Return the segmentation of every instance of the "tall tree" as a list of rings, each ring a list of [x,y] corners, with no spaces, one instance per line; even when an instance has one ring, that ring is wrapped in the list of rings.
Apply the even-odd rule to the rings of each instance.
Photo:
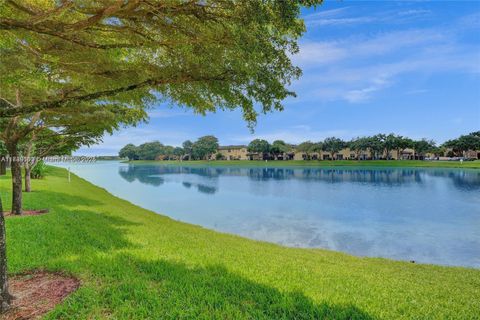
[[[402,153],[405,149],[409,148],[413,148],[413,140],[412,140],[409,138],[401,136],[397,136],[395,149],[397,150],[397,156],[398,160],[401,160],[402,158]]]
[[[6,173],[7,160],[6,157],[8,154],[8,153],[4,144],[3,141],[0,140],[0,175],[5,175]]]
[[[365,156],[364,152],[368,151],[370,147],[370,138],[368,137],[358,137],[356,138],[351,140],[348,144],[350,149],[354,151],[357,159],[360,160],[364,160]]]
[[[291,146],[287,144],[282,140],[277,140],[273,142],[270,149],[271,152],[275,158],[276,159],[278,159],[279,156],[284,154],[290,151],[291,147]]]
[[[208,160],[212,154],[213,154],[217,151],[219,147],[218,140],[217,138],[211,135],[207,135],[209,136],[204,136],[199,138],[193,145],[192,149],[194,157],[197,159]]]
[[[390,160],[391,156],[391,151],[396,149],[398,147],[399,137],[392,133],[391,133],[387,135],[384,135],[383,141],[384,143],[384,154],[387,160]]]
[[[8,118],[14,125],[9,132],[25,137],[24,130],[15,126],[40,112],[62,109],[68,110],[78,105],[82,109],[76,115],[88,113],[86,106],[103,110],[104,104],[143,111],[146,106],[158,99],[185,106],[202,115],[220,109],[241,109],[245,120],[252,126],[259,112],[282,110],[282,100],[295,94],[288,89],[291,80],[300,76],[301,70],[291,64],[290,56],[298,51],[297,41],[306,28],[299,18],[301,5],[317,5],[321,0],[275,1],[251,0],[247,1],[227,0],[187,1],[93,1],[89,0],[67,1],[28,1],[11,0],[0,2],[0,30],[9,30],[0,34],[0,119]],[[0,274],[0,306],[3,312],[9,305],[6,272]],[[6,144],[10,154],[17,155],[18,140]],[[19,174],[18,166],[12,167],[17,186]],[[21,91],[22,103],[14,103],[17,91]],[[2,228],[0,238],[5,237]],[[0,266],[0,271],[7,270]]]
[[[368,143],[370,152],[372,156],[372,159],[378,159],[382,156],[381,155],[385,149],[384,142],[384,135],[380,134],[378,134],[368,138]]]
[[[184,152],[183,153],[183,157],[187,157],[190,159],[192,158],[193,150],[193,142],[189,141],[191,140],[187,140],[182,143],[182,147]]]
[[[129,158],[127,159],[131,161],[134,160],[139,160],[138,149],[135,145],[131,144],[128,144],[121,149],[120,149],[119,153],[119,157],[124,158]]]
[[[271,150],[271,147],[268,141],[261,139],[256,139],[252,141],[251,141],[248,146],[247,148],[248,152],[251,152],[260,154],[263,160],[267,159],[269,154]]]
[[[416,159],[417,155],[419,156],[423,156],[428,152],[433,151],[435,148],[435,142],[432,140],[428,140],[424,138],[425,139],[417,140],[419,141],[414,141],[413,145],[414,151],[414,160]]]
[[[456,139],[446,141],[443,145],[447,148],[451,148],[457,155],[462,155],[463,157],[465,151],[472,150],[480,150],[480,131],[476,131],[478,132],[473,132],[467,135],[462,135]]]
[[[338,138],[334,137],[328,137],[330,138],[326,138],[323,142],[323,150],[330,153],[332,160],[335,160],[335,155],[344,148],[346,144],[345,143],[344,141]]]
[[[144,143],[138,146],[137,150],[138,156],[140,160],[154,160],[158,157],[156,156],[162,155],[164,149],[164,145],[161,143],[157,141],[152,141],[154,142],[150,142]]]
[[[304,161],[305,160],[310,160],[311,156],[311,154],[316,151],[314,151],[315,143],[314,143],[310,141],[306,141],[301,143],[296,147],[296,151],[304,153],[305,157]]]

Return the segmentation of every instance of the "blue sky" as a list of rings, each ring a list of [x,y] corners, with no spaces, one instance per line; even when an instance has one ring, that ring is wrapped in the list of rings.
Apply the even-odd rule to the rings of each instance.
[[[217,136],[222,144],[245,144],[255,138],[262,138],[272,141],[280,138],[292,144],[307,140],[317,141],[332,136],[348,139],[358,136],[392,132],[415,138],[431,138],[440,143],[459,135],[480,129],[480,1],[416,1],[412,2],[378,1],[327,1],[322,6],[301,12],[308,30],[300,42],[300,53],[292,58],[303,69],[303,77],[292,85],[299,97],[285,100],[285,111],[260,116],[254,134],[250,132],[239,111],[221,112],[201,117],[183,109],[159,105],[150,112],[150,121],[133,128],[123,129],[111,136],[105,136],[103,144],[81,149],[76,154],[115,155],[122,146],[128,143],[136,144],[156,140],[166,144],[179,145],[185,140],[209,134]]]

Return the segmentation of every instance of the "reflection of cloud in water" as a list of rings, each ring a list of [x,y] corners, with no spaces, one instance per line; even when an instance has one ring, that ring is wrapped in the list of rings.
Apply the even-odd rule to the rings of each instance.
[[[449,265],[458,265],[465,260],[470,261],[470,265],[480,266],[480,241],[472,239],[468,240],[462,239],[453,242],[448,239],[433,238],[426,242],[422,229],[413,231],[402,229],[393,232],[388,230],[388,226],[381,226],[377,229],[372,230],[367,226],[360,226],[356,228],[347,228],[332,221],[324,222],[312,221],[298,217],[277,216],[273,219],[260,217],[255,220],[242,220],[233,218],[215,223],[215,228],[221,230],[238,234],[247,237],[259,240],[272,242],[293,247],[300,247],[321,248],[345,252],[358,256],[385,257],[400,260],[414,260],[420,263],[433,263]],[[469,245],[465,246],[465,241],[470,241]],[[424,230],[427,234],[429,230]]]
[[[164,212],[173,218],[240,235],[290,246],[326,248],[363,256],[377,256],[431,263],[480,266],[480,198],[477,192],[480,188],[480,171],[456,169],[366,168],[291,168],[195,167],[160,165],[129,165],[118,168],[121,178],[129,182],[136,181],[156,188],[138,188],[139,195],[133,201],[159,212]]]

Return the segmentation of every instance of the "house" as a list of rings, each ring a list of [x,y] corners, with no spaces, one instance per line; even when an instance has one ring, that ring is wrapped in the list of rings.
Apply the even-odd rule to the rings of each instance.
[[[247,148],[247,146],[243,145],[231,145],[229,146],[223,146],[219,147],[217,153],[221,154],[225,160],[248,160],[249,158]],[[215,159],[215,153],[212,158]]]

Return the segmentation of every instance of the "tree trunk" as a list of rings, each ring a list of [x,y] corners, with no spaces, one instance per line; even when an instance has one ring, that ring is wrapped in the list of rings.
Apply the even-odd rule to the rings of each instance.
[[[6,173],[6,165],[7,167],[6,158],[4,156],[0,156],[0,175],[5,175]]]
[[[22,172],[22,168],[18,154],[17,145],[11,145],[7,146],[11,159],[12,184],[12,213],[18,215],[22,215]]]
[[[30,165],[26,165],[25,168],[25,178],[24,176],[25,184],[25,192],[31,192],[31,174],[32,166]]]
[[[3,213],[3,208],[1,198],[0,199],[0,313],[3,313],[9,309],[11,303],[12,297],[9,292],[8,280],[7,269],[6,242],[5,221]]]

